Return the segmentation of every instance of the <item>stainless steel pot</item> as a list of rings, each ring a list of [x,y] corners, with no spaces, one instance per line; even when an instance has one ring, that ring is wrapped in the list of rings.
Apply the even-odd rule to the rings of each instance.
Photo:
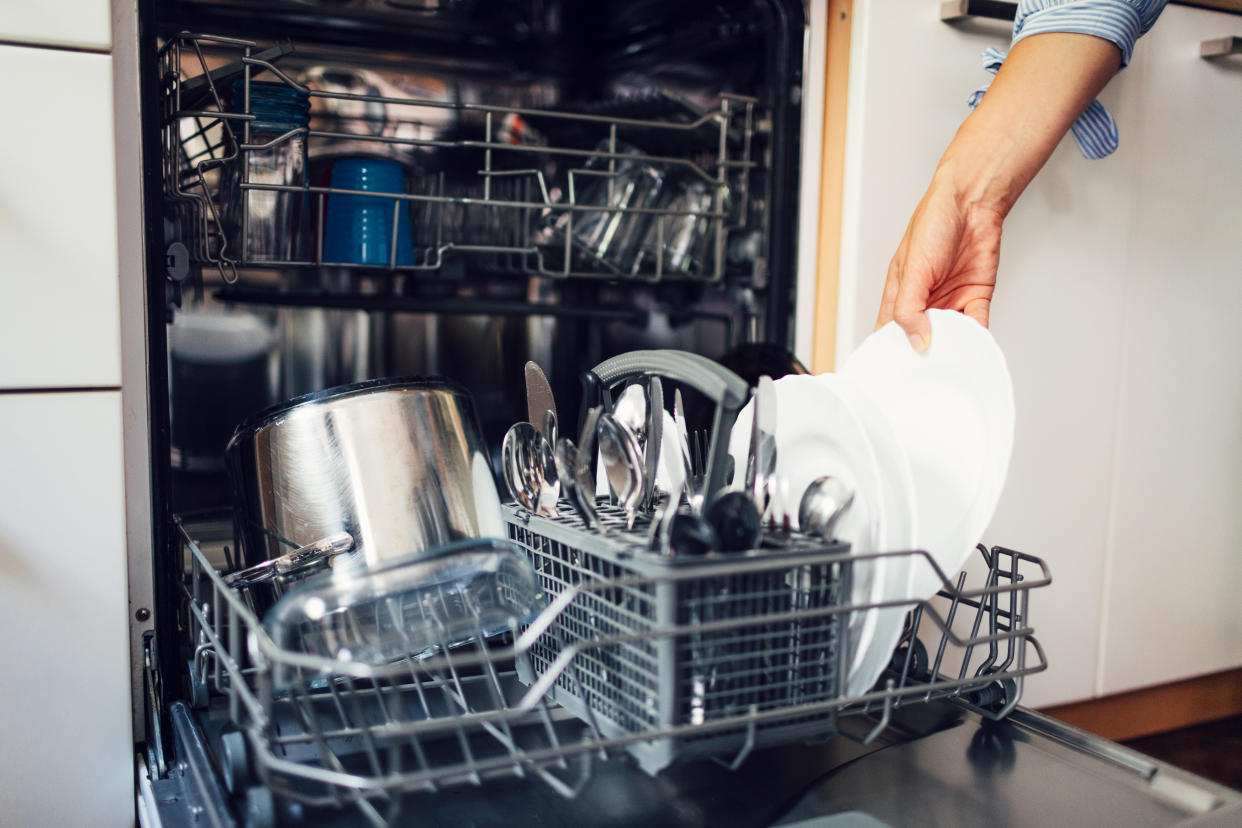
[[[245,564],[252,566],[345,531],[354,539],[357,557],[369,565],[413,556],[446,543],[480,537],[503,537],[507,534],[471,395],[462,387],[440,379],[408,378],[364,381],[299,397],[260,413],[237,428],[227,452]]]

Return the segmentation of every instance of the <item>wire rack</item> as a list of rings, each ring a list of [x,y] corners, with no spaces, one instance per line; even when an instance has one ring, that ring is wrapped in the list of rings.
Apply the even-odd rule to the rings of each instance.
[[[667,94],[617,102],[584,112],[321,90],[303,84],[263,55],[255,41],[186,32],[170,39],[161,49],[165,197],[193,261],[216,266],[227,283],[237,282],[239,269],[335,266],[401,272],[439,271],[450,253],[467,255],[511,271],[548,277],[718,281],[726,277],[729,234],[761,225],[763,208],[750,194],[763,166],[755,159],[759,102],[755,98],[726,94],[706,113],[669,101]],[[396,194],[343,189],[309,178],[273,183],[252,175],[248,158],[297,144],[305,170],[319,157],[405,153],[408,192]],[[398,250],[398,232],[383,262],[334,261],[325,252],[325,219],[334,195],[377,200],[392,212],[392,225],[407,224],[413,233],[410,254]],[[289,231],[311,241],[286,258],[250,259],[248,242],[264,218],[248,205],[262,193],[299,200],[304,214]],[[256,74],[305,95],[312,107],[310,124],[260,142],[253,137],[252,91]],[[241,95],[211,71],[221,55],[232,59]],[[747,248],[748,265],[730,277],[758,279],[753,261],[763,253]],[[468,175],[445,175],[444,159],[465,160]],[[362,108],[364,114],[346,115],[342,105]],[[234,189],[222,185],[229,175],[240,181]]]
[[[966,576],[942,577],[944,614],[927,602],[877,603],[911,610],[907,629],[884,678],[869,692],[849,697],[840,690],[850,647],[839,629],[850,614],[870,608],[846,601],[853,568],[881,557],[936,565],[921,551],[856,555],[838,547],[793,542],[783,550],[674,563],[635,549],[635,539],[611,518],[583,551],[584,531],[569,519],[548,520],[508,506],[510,528],[552,596],[546,609],[514,635],[489,639],[480,632],[474,644],[421,659],[407,658],[380,667],[281,650],[241,594],[226,585],[216,566],[233,530],[227,511],[176,519],[185,560],[184,601],[193,649],[190,671],[195,702],[225,706],[247,759],[223,764],[247,771],[225,776],[236,794],[258,784],[280,797],[312,807],[355,807],[374,825],[390,824],[400,814],[403,793],[485,783],[496,777],[536,778],[570,798],[585,785],[598,758],[628,754],[650,770],[677,758],[709,755],[736,767],[756,746],[830,736],[840,715],[870,715],[876,720],[870,739],[886,726],[893,709],[936,699],[951,699],[997,719],[1017,705],[1024,678],[1047,667],[1029,620],[1028,591],[1051,582],[1046,565],[1039,558],[1000,548],[979,549],[986,572],[982,586],[966,588]],[[666,678],[658,673],[661,660],[672,669]],[[278,674],[302,677],[277,683]]]

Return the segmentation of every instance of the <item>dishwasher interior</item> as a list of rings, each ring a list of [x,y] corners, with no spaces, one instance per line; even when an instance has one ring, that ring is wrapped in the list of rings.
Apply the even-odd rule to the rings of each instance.
[[[632,351],[674,350],[711,357],[747,380],[800,370],[791,356],[804,20],[802,3],[777,0],[593,3],[547,0],[364,0],[254,3],[183,0],[140,4],[149,71],[144,77],[144,150],[148,160],[148,239],[151,364],[156,620],[144,661],[147,762],[156,780],[187,773],[187,756],[202,758],[199,792],[221,819],[257,824],[406,824],[424,796],[537,784],[568,799],[613,773],[670,772],[704,758],[741,768],[756,749],[832,738],[845,715],[864,717],[860,740],[874,740],[901,708],[944,698],[993,718],[1016,706],[1024,677],[1047,666],[1029,625],[1028,591],[1050,581],[1042,560],[1015,551],[981,547],[971,579],[946,572],[939,604],[858,605],[850,585],[875,560],[927,557],[904,549],[853,556],[848,549],[795,536],[773,554],[674,567],[651,564],[621,530],[625,515],[601,509],[615,542],[583,541],[584,527],[505,506],[508,536],[529,555],[552,602],[523,627],[379,666],[341,662],[283,648],[266,629],[261,606],[226,578],[240,552],[224,449],[236,424],[281,401],[378,378],[448,376],[473,396],[495,476],[505,428],[525,418],[523,364],[541,364],[567,422],[582,409],[581,372]],[[877,686],[847,693],[851,612],[910,613],[890,670]],[[709,402],[686,387],[688,418],[696,430],[710,429]]]

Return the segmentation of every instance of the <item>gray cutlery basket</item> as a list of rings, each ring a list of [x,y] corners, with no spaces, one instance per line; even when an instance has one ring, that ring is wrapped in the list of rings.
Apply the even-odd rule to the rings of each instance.
[[[834,561],[849,548],[795,535],[784,548],[689,559],[673,559],[647,551],[645,521],[626,532],[624,513],[610,506],[600,506],[601,531],[588,530],[576,516],[540,517],[513,505],[505,506],[510,538],[526,550],[549,600],[565,602],[550,635],[542,635],[530,649],[531,670],[519,668],[519,679],[529,684],[546,674],[557,677],[548,695],[609,739],[635,737],[625,745],[643,768],[653,773],[680,759],[707,756],[743,758],[752,748],[831,736],[836,730],[836,710],[823,704],[840,696],[842,626],[846,615],[834,610],[841,605],[848,568]]]

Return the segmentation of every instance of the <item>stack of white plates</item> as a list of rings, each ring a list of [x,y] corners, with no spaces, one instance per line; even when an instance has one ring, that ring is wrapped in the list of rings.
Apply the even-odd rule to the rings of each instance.
[[[855,554],[923,549],[949,579],[955,575],[979,540],[996,507],[1006,476],[1012,447],[1014,420],[1012,383],[1001,351],[986,329],[956,311],[931,310],[932,344],[924,354],[913,352],[904,333],[894,322],[869,337],[836,374],[785,377],[775,382],[777,405],[777,476],[794,496],[793,503],[813,480],[826,475],[839,477],[856,492],[853,504],[834,529],[838,539],[849,542]],[[852,696],[867,692],[885,670],[901,634],[908,605],[854,612],[849,622],[850,667],[845,691]],[[924,557],[900,556],[858,562],[850,603],[912,602],[930,598],[942,585],[942,579]],[[729,445],[736,469],[745,469],[752,416],[750,405],[740,413]]]

